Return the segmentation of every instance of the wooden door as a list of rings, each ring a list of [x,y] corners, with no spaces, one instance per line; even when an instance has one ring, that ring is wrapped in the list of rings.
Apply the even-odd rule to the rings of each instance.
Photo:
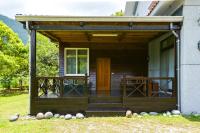
[[[97,94],[100,95],[104,95],[102,94],[109,95],[110,95],[110,84],[111,78],[110,65],[111,63],[110,58],[98,58],[97,61],[97,80],[96,78],[97,88],[96,86],[97,90]]]

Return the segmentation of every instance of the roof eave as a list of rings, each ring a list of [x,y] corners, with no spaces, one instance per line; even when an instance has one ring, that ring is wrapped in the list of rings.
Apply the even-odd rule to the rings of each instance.
[[[183,20],[183,16],[146,16],[142,17],[134,16],[41,16],[23,15],[16,15],[15,17],[17,21],[21,22],[32,21],[57,21],[74,22],[109,22],[182,22]]]

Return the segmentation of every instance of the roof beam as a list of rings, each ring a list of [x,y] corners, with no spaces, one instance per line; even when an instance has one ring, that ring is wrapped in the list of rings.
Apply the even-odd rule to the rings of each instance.
[[[52,31],[57,30],[64,31],[62,30],[73,31],[104,31],[135,31],[133,30],[140,31],[140,30],[147,31],[155,31],[153,30],[160,31],[166,31],[170,30],[170,25],[148,25],[148,22],[147,25],[134,25],[130,27],[131,26],[96,26],[73,26],[57,25],[36,25],[30,26],[30,29],[35,30],[47,30]],[[175,30],[179,30],[181,28],[177,25],[174,25],[173,29]]]
[[[47,31],[43,32],[45,31],[41,31],[41,35],[42,34],[47,37],[51,39],[51,41],[55,42],[59,42],[60,44],[61,40],[57,38],[59,37],[57,37],[53,34]]]

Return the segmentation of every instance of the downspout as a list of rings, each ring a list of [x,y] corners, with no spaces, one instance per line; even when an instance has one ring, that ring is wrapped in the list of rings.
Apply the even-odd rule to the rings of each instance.
[[[177,65],[176,67],[177,75],[177,101],[178,99],[177,103],[177,107],[180,112],[181,110],[181,96],[180,81],[180,35],[177,33],[176,32],[173,28],[173,23],[170,23],[170,29],[172,32],[172,33],[176,38],[176,54],[177,60],[176,58],[177,63],[176,61]]]

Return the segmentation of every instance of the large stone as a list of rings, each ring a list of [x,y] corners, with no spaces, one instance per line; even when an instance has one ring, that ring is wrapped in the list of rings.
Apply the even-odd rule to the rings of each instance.
[[[14,114],[19,118],[20,114],[18,113]]]
[[[60,116],[60,114],[54,114],[54,118],[59,118]]]
[[[154,115],[154,116],[159,114],[156,112],[149,112],[150,115]]]
[[[170,112],[174,115],[180,115],[181,114],[179,110],[173,110]]]
[[[147,116],[149,114],[145,112],[141,112],[140,115],[145,116]]]
[[[14,121],[18,120],[19,116],[18,115],[14,115],[10,117],[9,120],[10,122],[14,122]]]
[[[51,112],[46,112],[44,116],[46,119],[49,119],[53,117],[53,113]]]
[[[77,119],[84,119],[84,115],[81,113],[77,113],[76,116]]]
[[[171,112],[167,111],[166,114],[167,116],[171,116]]]
[[[126,116],[127,118],[131,118],[132,116],[132,111],[131,110],[127,110],[126,112]]]
[[[44,119],[44,114],[40,112],[40,114],[39,112],[36,116],[36,120],[37,119],[39,120]]]
[[[66,114],[65,116],[65,120],[67,120],[72,119],[72,115],[70,114]]]
[[[133,116],[138,116],[138,114],[137,113],[133,113]]]

